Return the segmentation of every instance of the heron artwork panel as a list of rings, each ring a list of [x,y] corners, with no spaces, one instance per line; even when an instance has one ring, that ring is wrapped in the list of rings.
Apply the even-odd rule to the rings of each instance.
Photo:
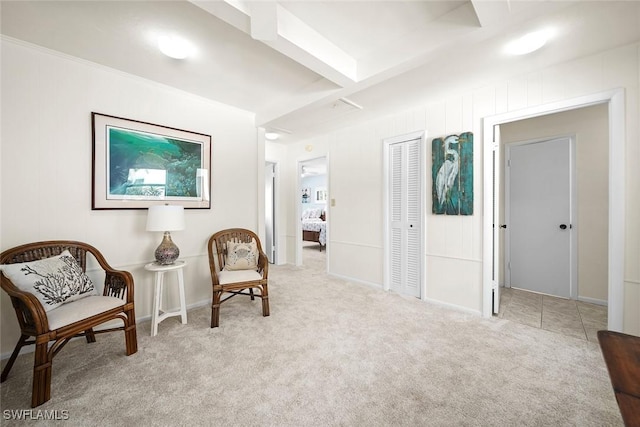
[[[450,135],[443,138],[432,139],[432,213],[436,214],[457,215],[473,215],[473,132],[466,132],[458,135]]]

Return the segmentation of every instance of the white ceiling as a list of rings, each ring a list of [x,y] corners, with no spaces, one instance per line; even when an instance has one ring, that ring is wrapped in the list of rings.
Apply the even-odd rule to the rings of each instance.
[[[231,0],[205,1],[4,1],[0,3],[2,34],[146,78],[233,106],[256,113],[256,125],[283,132],[282,142],[295,141],[416,105],[430,98],[464,88],[474,88],[492,81],[636,41],[640,38],[640,1],[619,2],[486,0],[458,1],[256,1]],[[540,28],[553,28],[557,35],[543,49],[525,57],[508,57],[501,52],[503,45],[512,38]],[[181,61],[165,57],[156,47],[157,36],[166,33],[180,35],[197,47],[193,56]]]

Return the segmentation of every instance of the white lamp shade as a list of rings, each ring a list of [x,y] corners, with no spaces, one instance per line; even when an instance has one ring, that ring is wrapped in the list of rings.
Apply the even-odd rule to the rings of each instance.
[[[157,205],[149,207],[148,212],[146,230],[149,231],[176,231],[185,229],[185,225],[184,210],[183,206],[167,205]]]

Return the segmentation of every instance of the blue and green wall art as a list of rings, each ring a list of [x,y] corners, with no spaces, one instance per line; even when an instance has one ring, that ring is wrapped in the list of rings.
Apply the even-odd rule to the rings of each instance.
[[[436,214],[457,215],[473,215],[473,132],[466,132],[459,135],[450,135],[443,138],[432,139],[432,213]]]

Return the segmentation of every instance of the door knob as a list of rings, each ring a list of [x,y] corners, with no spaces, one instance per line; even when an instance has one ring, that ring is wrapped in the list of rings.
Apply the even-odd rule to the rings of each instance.
[[[559,227],[560,229],[565,230],[567,227],[567,225],[565,224],[561,224]]]

